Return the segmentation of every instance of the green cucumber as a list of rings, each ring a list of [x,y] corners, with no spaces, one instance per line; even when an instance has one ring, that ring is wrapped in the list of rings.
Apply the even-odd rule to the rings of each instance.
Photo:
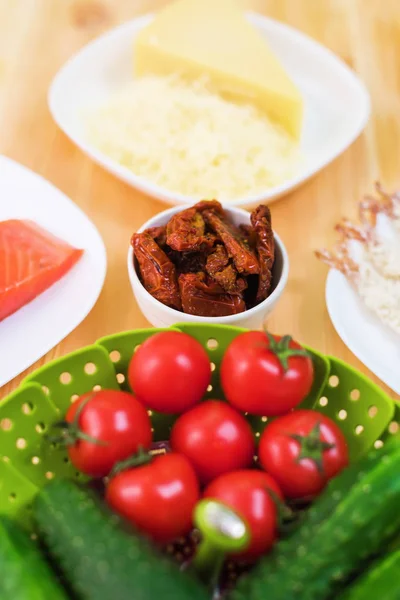
[[[67,600],[67,596],[35,544],[24,531],[6,517],[0,517],[0,598],[14,600]]]
[[[331,589],[336,587],[361,565],[368,557],[380,552],[400,528],[400,512],[398,508],[400,497],[400,444],[389,442],[384,450],[374,451],[356,467],[352,467],[337,477],[315,503],[299,529],[288,539],[278,543],[275,551],[268,557],[264,558],[254,570],[240,581],[236,589],[231,595],[231,600],[258,600],[267,596],[276,600],[291,600],[297,596],[304,600],[324,600],[330,597]]]
[[[313,533],[313,528],[317,526],[329,516],[341,500],[345,498],[354,485],[365,477],[367,473],[379,465],[383,457],[396,451],[400,446],[399,442],[395,440],[390,440],[385,446],[379,449],[373,449],[364,457],[359,461],[346,468],[341,474],[330,481],[318,499],[318,501],[313,503],[310,508],[303,513],[301,520],[301,525],[307,525],[301,529],[301,533],[305,538],[309,535]]]
[[[207,600],[207,593],[200,583],[187,573],[182,572],[170,559],[157,552],[147,540],[133,532],[124,530],[122,521],[107,510],[91,492],[82,488],[70,481],[53,480],[38,494],[34,506],[34,517],[38,527],[38,531],[52,556],[72,588],[80,600],[154,600],[158,598],[165,600]]]
[[[385,556],[377,561],[372,565],[346,589],[344,593],[338,597],[338,600],[368,600],[381,598],[383,600],[400,600],[400,550]]]
[[[324,520],[330,516],[340,502],[350,491],[356,483],[365,477],[367,473],[380,464],[383,457],[392,453],[398,449],[399,445],[395,440],[390,440],[381,449],[373,449],[359,461],[349,466],[337,477],[331,480],[316,502],[314,502],[310,508],[303,512],[300,522],[292,531],[289,538],[281,541],[268,556],[266,560],[259,563],[252,572],[256,580],[258,572],[262,571],[264,577],[275,572],[284,562],[296,556],[297,546],[304,544],[315,535],[315,531]],[[253,579],[244,577],[240,584],[240,589],[244,591],[248,585],[250,586]],[[296,543],[290,542],[294,535]]]

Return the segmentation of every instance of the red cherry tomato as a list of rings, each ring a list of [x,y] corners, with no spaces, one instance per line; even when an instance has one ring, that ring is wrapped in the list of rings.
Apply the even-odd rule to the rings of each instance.
[[[129,382],[137,397],[149,408],[162,413],[178,414],[190,408],[201,400],[206,391],[211,379],[211,365],[207,353],[198,341],[184,333],[174,331],[158,332],[146,340],[132,357],[129,367],[128,376]]]
[[[207,483],[222,474],[230,471],[245,468],[251,466],[255,452],[255,443],[252,430],[245,418],[225,402],[214,400],[209,400],[198,405],[178,418],[172,429],[170,441],[173,450],[184,455],[189,459],[202,483]]]
[[[72,444],[68,446],[68,454],[73,465],[82,472],[93,477],[103,477],[109,474],[116,463],[127,458],[138,451],[139,447],[148,448],[152,441],[151,422],[146,410],[140,402],[132,395],[122,391],[104,390],[85,394],[72,404],[66,415],[66,422],[72,424],[77,420],[77,432],[74,426],[70,427],[67,435],[70,435]]]
[[[288,336],[282,337],[272,336],[260,331],[253,331],[240,334],[229,345],[223,358],[221,366],[221,383],[226,399],[239,410],[261,416],[276,416],[285,414],[295,407],[309,394],[313,381],[313,365],[312,360],[306,351]]]
[[[309,410],[299,410],[275,420],[268,425],[262,434],[259,447],[259,457],[262,467],[277,481],[286,497],[291,499],[312,498],[322,491],[327,482],[347,466],[349,461],[347,443],[344,435],[337,425],[329,418],[315,411]]]
[[[279,487],[269,475],[258,470],[241,470],[222,475],[213,481],[205,490],[204,497],[215,499],[220,501],[237,512],[245,521],[250,529],[251,539],[250,544],[246,551],[241,554],[240,558],[252,561],[270,550],[277,538],[278,532],[278,510],[275,499],[267,492],[271,490],[279,499],[283,497]]]
[[[173,453],[157,456],[150,463],[135,467],[122,472],[110,480],[106,492],[106,499],[110,506],[119,514],[131,522],[136,528],[149,536],[154,540],[161,543],[167,543],[189,532],[192,526],[192,517],[194,508],[199,499],[199,485],[193,469],[188,460],[183,456]]]

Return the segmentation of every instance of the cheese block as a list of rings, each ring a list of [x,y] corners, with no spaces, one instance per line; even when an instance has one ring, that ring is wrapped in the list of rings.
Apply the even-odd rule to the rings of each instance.
[[[212,88],[223,96],[236,101],[251,102],[267,114],[274,121],[279,123],[295,138],[300,137],[303,115],[303,103],[301,94],[269,47],[265,39],[249,22],[234,0],[177,0],[160,11],[150,23],[139,32],[134,44],[134,71],[136,76],[153,75],[165,76],[177,73],[191,81],[205,76],[209,78]]]

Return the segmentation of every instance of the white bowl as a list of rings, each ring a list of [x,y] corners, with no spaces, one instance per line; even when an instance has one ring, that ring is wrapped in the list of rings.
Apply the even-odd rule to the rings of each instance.
[[[220,317],[205,317],[192,315],[170,308],[154,298],[142,285],[137,272],[137,265],[134,255],[132,245],[128,250],[128,271],[133,293],[142,312],[148,321],[155,327],[169,327],[179,322],[196,323],[210,323],[230,325],[252,329],[260,329],[281,297],[287,282],[289,269],[289,261],[286,249],[278,235],[274,232],[276,255],[273,270],[273,290],[269,297],[258,305],[244,312],[235,315]],[[140,228],[139,233],[151,227],[165,225],[173,215],[184,210],[179,206],[164,211],[149,220]],[[246,210],[223,206],[234,225],[250,224],[250,213]]]
[[[277,186],[267,189],[263,193],[230,201],[229,205],[250,206],[261,203],[271,202],[299,186],[331,162],[353,142],[363,129],[370,115],[370,98],[365,86],[348,66],[330,51],[302,33],[286,25],[254,13],[248,13],[248,19],[262,34],[299,88],[304,98],[305,114],[301,146],[304,160],[297,174],[287,181]],[[145,15],[113,29],[91,42],[70,59],[57,74],[49,90],[48,99],[50,111],[56,123],[82,151],[115,176],[144,193],[170,205],[194,203],[197,199],[167,190],[147,179],[140,177],[96,149],[87,139],[82,116],[82,109],[105,100],[113,93],[132,80],[132,51],[134,39],[138,32],[151,21],[153,15]]]

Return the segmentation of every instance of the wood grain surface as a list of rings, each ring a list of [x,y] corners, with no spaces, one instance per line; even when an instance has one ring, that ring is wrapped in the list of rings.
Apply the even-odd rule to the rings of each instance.
[[[82,208],[97,226],[107,246],[108,258],[108,273],[103,291],[94,309],[80,326],[29,371],[47,361],[90,343],[100,336],[148,325],[132,297],[126,269],[126,253],[131,233],[150,217],[165,208],[161,203],[139,194],[98,167],[78,150],[54,124],[47,108],[47,89],[55,73],[71,55],[105,30],[165,3],[157,0],[0,0],[0,152],[38,172],[57,186]],[[325,305],[325,281],[328,269],[314,258],[313,249],[330,244],[334,240],[333,225],[341,216],[354,216],[356,201],[365,193],[371,191],[377,177],[391,190],[400,184],[400,2],[395,0],[244,0],[244,5],[296,27],[331,49],[359,74],[366,84],[372,96],[373,116],[365,132],[341,157],[303,187],[272,205],[274,227],[284,239],[290,255],[291,269],[287,291],[269,322],[273,331],[291,333],[301,341],[327,353],[340,357],[364,372],[370,374],[342,343],[332,326]],[[25,373],[0,390],[1,398],[17,386]]]

